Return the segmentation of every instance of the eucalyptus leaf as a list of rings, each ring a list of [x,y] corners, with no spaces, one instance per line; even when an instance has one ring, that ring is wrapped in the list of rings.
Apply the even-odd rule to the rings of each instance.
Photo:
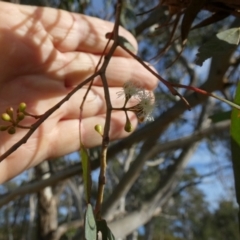
[[[219,112],[215,114],[210,116],[209,118],[211,119],[213,123],[215,123],[227,120],[231,118],[231,112],[233,111],[221,111],[223,112]]]
[[[118,40],[120,44],[127,48],[129,50],[134,53],[136,53],[136,50],[130,42],[125,38],[121,36],[119,36]]]
[[[87,210],[85,216],[85,239],[88,240],[97,240],[97,228],[95,219],[93,211],[91,204],[88,204],[87,206]]]
[[[230,128],[231,136],[231,146],[232,156],[233,168],[235,183],[236,196],[238,205],[240,206],[240,111],[234,108],[232,112],[231,121],[231,130]],[[240,84],[238,84],[238,85],[234,101],[236,104],[240,104]],[[239,222],[239,231],[240,229],[240,213],[238,214]]]
[[[136,21],[136,16],[135,9],[129,4],[127,4],[126,8],[124,8],[123,7],[122,12],[120,17],[121,23],[125,28],[129,28],[129,26],[131,23]]]
[[[223,31],[217,34],[208,41],[198,49],[198,53],[197,53],[195,62],[196,64],[201,66],[206,59],[213,57],[217,57],[225,54],[234,50],[235,50],[239,43],[240,39],[240,28],[232,28],[225,31]]]
[[[191,26],[198,13],[202,10],[202,8],[204,5],[206,1],[207,0],[193,0],[195,1],[190,1],[190,3],[188,7],[187,7],[184,15],[182,20],[181,29],[181,37],[183,45],[185,45]]]
[[[102,240],[115,240],[115,238],[113,234],[107,225],[106,221],[103,219],[98,221],[97,222],[97,228],[99,233],[99,230],[102,234]]]
[[[85,194],[86,202],[88,203],[90,202],[91,190],[91,174],[90,163],[89,156],[87,150],[84,146],[85,145],[81,144],[80,154],[81,156],[81,160],[83,172],[83,178]]]

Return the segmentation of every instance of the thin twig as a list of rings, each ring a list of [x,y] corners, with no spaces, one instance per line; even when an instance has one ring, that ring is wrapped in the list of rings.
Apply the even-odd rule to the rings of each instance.
[[[43,122],[59,108],[67,101],[80,89],[90,81],[93,79],[98,75],[99,75],[99,72],[97,72],[93,74],[81,83],[78,85],[70,92],[59,102],[51,108],[44,113],[35,123],[31,125],[31,129],[16,143],[13,145],[5,152],[0,156],[0,162],[3,160],[15,151],[23,144],[27,142],[27,141],[30,137]]]
[[[186,105],[189,110],[191,109],[191,107],[185,98],[174,88],[175,86],[175,84],[169,82],[164,79],[157,73],[152,69],[151,69],[149,65],[148,65],[139,57],[126,48],[123,44],[119,42],[119,46],[120,46],[134,58],[141,64],[150,72],[160,80],[170,91],[173,95],[177,96],[181,97],[180,98]],[[185,87],[187,87],[186,85]]]
[[[104,188],[106,180],[107,155],[107,152],[109,141],[110,122],[111,118],[112,106],[109,92],[108,83],[106,77],[106,69],[112,56],[114,52],[118,46],[118,30],[120,23],[120,17],[122,2],[123,1],[119,0],[117,5],[116,12],[116,18],[113,31],[111,34],[113,35],[113,45],[111,47],[108,54],[106,54],[105,59],[105,60],[102,66],[100,75],[102,80],[106,105],[106,117],[103,135],[102,146],[101,156],[100,163],[100,169],[98,185],[97,202],[96,200],[95,213],[97,218],[101,218],[101,209],[103,200]],[[112,36],[108,39],[111,40]]]

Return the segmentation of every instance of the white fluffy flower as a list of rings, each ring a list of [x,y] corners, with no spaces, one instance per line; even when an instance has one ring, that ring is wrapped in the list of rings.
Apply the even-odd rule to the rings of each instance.
[[[133,82],[129,81],[131,82],[126,82],[123,87],[123,91],[121,91],[117,93],[118,97],[125,96],[126,100],[126,102],[132,97],[133,97],[138,100],[138,104],[134,106],[127,109],[129,111],[133,111],[136,115],[138,119],[139,122],[142,122],[146,120],[149,121],[153,121],[154,119],[152,115],[155,106],[154,102],[154,98],[152,94],[144,89],[144,88],[138,86]]]
[[[138,94],[139,103],[135,106],[136,111],[135,109],[134,113],[135,112],[137,116],[139,121],[142,122],[145,120],[149,121],[153,121],[154,119],[152,115],[155,106],[154,101],[154,99],[152,95],[144,90],[142,92]]]
[[[130,81],[125,83],[124,83],[123,87],[123,91],[117,92],[118,97],[120,97],[124,95],[126,99],[130,99],[133,96],[137,96],[142,90],[143,89],[139,87],[134,83]]]
[[[128,109],[129,111],[133,111],[136,115],[138,119],[139,122],[148,121],[153,121],[154,119],[152,115],[155,106],[154,102],[154,98],[151,94],[151,93],[144,90],[140,90],[136,96],[136,97],[138,100],[139,101],[138,104]]]

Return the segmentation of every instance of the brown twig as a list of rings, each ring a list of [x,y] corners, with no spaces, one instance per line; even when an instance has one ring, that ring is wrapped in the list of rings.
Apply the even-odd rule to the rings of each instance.
[[[189,110],[191,109],[191,107],[185,98],[174,88],[175,86],[175,84],[169,82],[163,78],[146,64],[142,59],[133,53],[129,50],[122,44],[119,41],[119,46],[120,46],[134,58],[141,64],[150,72],[160,80],[170,91],[173,95],[178,96],[179,96],[182,101],[184,102]],[[187,87],[189,86],[184,86]]]
[[[98,185],[97,202],[96,200],[95,213],[97,217],[97,218],[101,218],[101,210],[103,199],[104,188],[106,180],[106,176],[107,158],[107,150],[109,142],[109,136],[110,124],[112,108],[108,85],[105,73],[111,57],[118,46],[118,30],[120,23],[120,16],[122,4],[122,0],[119,0],[117,4],[116,11],[116,18],[113,31],[112,33],[112,37],[108,37],[110,41],[113,37],[113,44],[110,49],[108,54],[106,54],[104,63],[103,64],[101,68],[101,72],[100,74],[102,81],[104,90],[104,94],[106,103],[106,117],[103,135],[102,146],[101,156],[100,163],[100,169]]]
[[[44,113],[33,125],[32,123],[30,130],[16,143],[12,146],[5,152],[0,156],[0,162],[3,160],[15,151],[23,144],[27,142],[27,141],[30,137],[43,122],[60,107],[67,101],[71,98],[71,96],[84,86],[86,84],[100,74],[97,72],[93,74],[84,81],[77,86],[70,92],[59,102],[51,108]]]
[[[36,116],[29,113],[25,115],[31,116],[38,119],[35,123],[28,127],[26,128],[30,129],[18,142],[13,145],[5,152],[0,156],[0,162],[2,161],[15,151],[22,145],[27,142],[27,141],[30,137],[45,120],[67,101],[80,89],[85,85],[91,81],[93,81],[94,78],[99,75],[102,70],[102,67],[98,70],[97,70],[99,66],[101,63],[104,52],[106,52],[107,45],[109,44],[110,40],[109,40],[98,63],[95,70],[95,73],[93,74],[78,85],[70,92],[59,102],[51,108],[44,113],[44,114]],[[111,56],[113,55],[113,50]],[[108,64],[104,67],[106,68]],[[86,98],[86,95],[83,97]]]

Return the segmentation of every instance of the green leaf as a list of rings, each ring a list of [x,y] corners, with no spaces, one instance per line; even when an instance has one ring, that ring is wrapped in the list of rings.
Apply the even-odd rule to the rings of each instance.
[[[83,173],[83,178],[85,194],[86,202],[89,203],[90,203],[91,189],[91,177],[90,162],[87,150],[81,142],[81,147],[80,152],[82,165]]]
[[[85,239],[88,240],[97,240],[97,228],[95,219],[93,211],[91,204],[88,204],[87,206],[87,210],[85,216]]]
[[[222,111],[224,112],[220,112],[213,115],[209,117],[212,121],[214,123],[215,123],[227,120],[231,118],[231,112],[233,111]]]
[[[201,28],[209,25],[215,23],[224,19],[230,15],[230,13],[224,12],[220,12],[222,11],[218,12],[217,12],[213,14],[209,17],[203,20],[192,28],[191,30],[198,29],[196,28]]]
[[[234,50],[238,46],[240,39],[240,28],[232,28],[225,31],[223,31],[219,33],[215,36],[213,37],[202,46],[200,47],[196,56],[197,57],[195,61],[196,64],[201,66],[206,59],[213,57],[218,57]]]
[[[109,228],[107,226],[107,234],[108,240],[115,240],[115,238],[113,234]]]
[[[120,37],[119,35],[118,40],[120,44],[121,45],[122,45],[130,51],[134,53],[138,52],[136,50],[130,42],[125,38],[121,36]]]
[[[131,2],[124,1],[123,5],[125,5],[122,9],[120,18],[121,24],[124,28],[129,28],[129,26],[132,22],[136,22],[136,15],[134,7],[129,3]]]
[[[240,205],[240,111],[236,109],[232,109],[231,124],[231,130],[230,128],[231,136],[231,146],[232,156],[233,168],[235,183],[236,196],[239,207]],[[240,104],[240,84],[238,84],[238,85],[234,101],[236,104]],[[238,216],[239,218],[239,230],[240,228],[240,212]]]
[[[202,9],[202,8],[207,0],[193,0],[195,1],[190,1],[190,3],[188,7],[187,7],[184,15],[183,18],[181,25],[181,37],[183,45],[185,45],[187,40],[188,35],[192,24],[197,15]]]
[[[107,225],[106,221],[103,219],[98,221],[97,222],[97,226],[98,232],[101,232],[102,234],[102,240],[115,240],[115,238],[113,234]]]

